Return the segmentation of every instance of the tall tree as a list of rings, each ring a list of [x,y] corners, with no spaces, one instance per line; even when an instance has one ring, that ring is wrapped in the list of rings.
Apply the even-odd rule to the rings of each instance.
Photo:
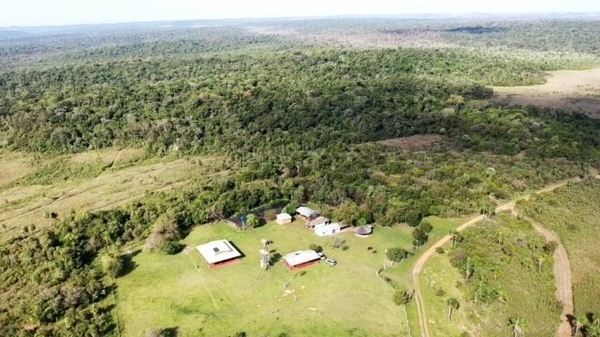
[[[459,309],[460,305],[459,301],[457,299],[453,298],[449,298],[447,301],[448,309],[449,307],[448,319],[451,320],[454,312]]]

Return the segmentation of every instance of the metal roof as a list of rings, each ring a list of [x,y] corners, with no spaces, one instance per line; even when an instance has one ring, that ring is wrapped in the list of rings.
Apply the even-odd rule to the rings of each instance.
[[[241,256],[241,254],[229,241],[225,240],[216,240],[196,247],[196,249],[204,258],[209,264],[212,264],[221,262],[236,258]]]
[[[300,206],[296,211],[298,213],[307,218],[318,215],[318,212],[315,211],[310,208],[304,206]]]
[[[305,263],[321,259],[320,256],[315,251],[311,250],[305,250],[303,251],[298,251],[285,255],[283,258],[290,267],[293,267]]]

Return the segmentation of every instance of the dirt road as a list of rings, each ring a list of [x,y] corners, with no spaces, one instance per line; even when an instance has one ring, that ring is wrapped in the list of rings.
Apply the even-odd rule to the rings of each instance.
[[[556,297],[558,301],[563,304],[560,327],[557,332],[557,337],[571,337],[571,327],[567,315],[573,315],[574,309],[573,304],[572,279],[570,265],[567,253],[565,249],[557,235],[544,227],[530,218],[524,217],[525,220],[531,223],[538,233],[545,237],[546,241],[554,241],[558,243],[558,245],[554,253],[554,273],[556,284]]]
[[[437,248],[443,246],[451,240],[451,235],[446,235],[432,246],[419,257],[413,266],[412,275],[414,291],[414,297],[417,307],[421,332],[421,337],[429,337],[431,336],[428,329],[428,322],[420,286],[419,276],[424,264],[435,252]],[[500,206],[495,209],[495,212],[513,211],[517,201],[523,199],[527,199],[531,195],[527,195],[509,202]],[[535,192],[537,194],[546,193],[565,185],[571,181],[579,181],[579,178],[574,178],[546,187]],[[468,228],[473,226],[485,219],[483,215],[474,218],[463,224],[456,229],[459,233]],[[569,277],[568,281],[570,281],[570,268],[569,271]],[[566,267],[568,268],[568,258]],[[571,306],[572,304],[572,294],[571,296]],[[566,259],[566,250],[564,256]],[[566,335],[558,335],[561,337]],[[561,324],[562,329],[563,324]]]

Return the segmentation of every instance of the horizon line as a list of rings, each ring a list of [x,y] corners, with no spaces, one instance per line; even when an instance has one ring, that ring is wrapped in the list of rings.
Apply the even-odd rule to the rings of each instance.
[[[188,19],[167,19],[143,21],[129,21],[86,23],[60,24],[32,25],[22,25],[0,26],[0,30],[9,30],[33,28],[62,28],[88,26],[103,26],[132,24],[149,24],[154,23],[177,22],[212,21],[246,21],[255,20],[259,21],[264,20],[294,20],[327,19],[344,18],[348,19],[353,18],[388,18],[401,17],[422,16],[452,17],[461,16],[507,16],[550,15],[578,15],[595,14],[600,15],[600,11],[564,11],[542,12],[503,12],[499,13],[485,12],[440,13],[430,13],[424,12],[389,14],[357,14],[335,15],[297,16],[247,17],[232,18]]]

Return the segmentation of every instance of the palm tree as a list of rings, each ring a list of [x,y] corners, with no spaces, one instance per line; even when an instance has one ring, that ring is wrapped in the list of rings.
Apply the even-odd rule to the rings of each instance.
[[[449,307],[449,312],[448,317],[450,321],[452,317],[452,315],[455,311],[459,309],[460,305],[460,304],[457,299],[453,298],[449,298],[447,301],[447,303]]]
[[[572,328],[573,336],[580,336],[583,332],[584,323],[586,319],[582,315],[578,315],[572,318]]]
[[[451,230],[449,234],[451,235],[452,241],[452,247],[455,247],[456,243],[459,241],[459,237],[460,233],[458,231],[454,230]]]
[[[512,328],[514,337],[519,337],[524,336],[525,328],[525,322],[523,318],[510,318],[509,320],[509,324]]]

